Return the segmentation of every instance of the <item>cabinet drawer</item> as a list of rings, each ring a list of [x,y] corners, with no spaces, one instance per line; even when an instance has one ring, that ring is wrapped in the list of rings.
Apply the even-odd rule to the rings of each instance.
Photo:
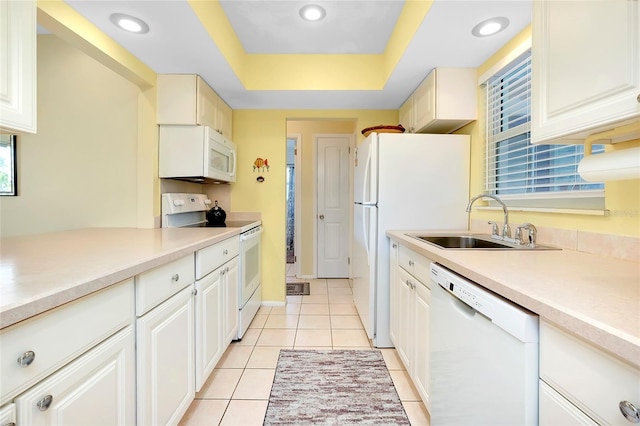
[[[540,329],[540,378],[600,424],[629,424],[620,412],[619,405],[620,401],[628,401],[640,408],[640,371],[597,348],[541,320]]]
[[[188,255],[182,258],[139,274],[136,278],[136,315],[140,316],[147,312],[162,302],[194,282],[194,264],[193,255]]]
[[[236,236],[200,250],[196,252],[196,279],[200,279],[231,259],[239,254],[239,236]]]
[[[133,321],[134,317],[133,278],[125,281],[4,329],[0,333],[0,376],[2,380],[0,399],[0,405],[10,400],[19,393],[86,351],[98,343]],[[24,367],[19,366],[17,359],[30,351],[35,354],[32,362]]]
[[[399,265],[428,287],[430,287],[430,267],[431,261],[423,256],[400,244],[398,255],[399,259]]]

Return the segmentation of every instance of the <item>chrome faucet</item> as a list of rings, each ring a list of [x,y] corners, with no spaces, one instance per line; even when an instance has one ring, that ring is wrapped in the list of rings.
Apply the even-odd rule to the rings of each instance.
[[[507,207],[502,200],[501,200],[496,196],[489,194],[480,194],[473,197],[469,202],[466,208],[466,212],[471,212],[471,208],[473,203],[477,200],[481,198],[490,198],[494,200],[499,203],[502,207],[504,216],[504,223],[502,233],[502,239],[511,241],[511,231],[510,227],[508,223],[508,211]],[[496,231],[497,225],[492,222],[488,222],[493,225],[492,237],[500,238]]]

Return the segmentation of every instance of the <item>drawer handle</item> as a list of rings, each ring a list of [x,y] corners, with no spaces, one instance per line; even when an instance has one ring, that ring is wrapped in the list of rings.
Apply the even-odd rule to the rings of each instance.
[[[640,423],[640,410],[634,406],[631,402],[625,400],[619,403],[619,408],[622,414],[629,422],[634,423]]]
[[[37,402],[37,406],[40,411],[45,411],[49,408],[51,404],[53,399],[52,395],[47,395],[39,401]]]
[[[179,281],[180,277],[179,274],[174,274],[172,277],[172,281],[176,282]]]
[[[35,357],[35,352],[31,351],[25,351],[17,360],[18,364],[23,368],[27,367],[34,361]]]
[[[408,263],[409,265],[410,266],[414,266],[414,262],[411,260],[410,259]]]
[[[227,255],[228,254],[228,250],[226,248],[223,252],[223,255]]]

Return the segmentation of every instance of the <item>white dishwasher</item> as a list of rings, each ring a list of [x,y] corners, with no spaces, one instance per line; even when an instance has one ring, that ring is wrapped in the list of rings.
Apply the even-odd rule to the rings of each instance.
[[[431,266],[432,298],[430,349],[431,385],[431,424],[435,426],[448,425],[538,425],[538,372],[539,325],[538,316],[483,288],[433,262]]]

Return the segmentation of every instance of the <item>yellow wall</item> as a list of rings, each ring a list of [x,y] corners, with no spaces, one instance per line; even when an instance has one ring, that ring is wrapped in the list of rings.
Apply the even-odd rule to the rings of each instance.
[[[605,182],[605,207],[610,213],[606,216],[598,216],[574,214],[530,212],[516,212],[510,213],[510,220],[512,224],[527,222],[531,222],[538,226],[638,237],[640,236],[640,179]],[[483,120],[484,120],[484,99],[482,91],[479,89],[478,103],[479,117],[477,121],[461,129],[458,133],[470,134],[472,142],[471,157],[471,172],[470,191],[472,195],[483,192],[483,168],[485,144]],[[479,67],[478,72],[479,76],[495,64],[531,35],[531,29],[528,27]],[[482,211],[474,210],[471,215],[471,219],[494,220],[501,217],[501,213],[490,211]],[[621,149],[640,145],[640,140],[607,147],[607,150]]]
[[[139,126],[139,117],[155,116],[155,91],[142,91],[135,85],[54,35],[38,36],[37,57],[38,93],[38,134],[18,136],[18,197],[1,197],[0,235],[5,236],[27,234],[93,226],[134,226],[153,223],[153,197],[156,143],[149,143],[157,138],[156,126]],[[138,181],[146,191],[138,192]]]
[[[263,301],[285,301],[285,267],[286,269],[285,224],[286,214],[285,189],[287,122],[291,120],[328,119],[354,120],[358,143],[363,139],[360,129],[381,124],[396,123],[399,115],[395,110],[233,110],[233,129],[234,141],[238,146],[238,172],[237,181],[231,188],[231,211],[261,211],[264,228],[262,237],[263,249],[262,259]],[[261,174],[266,178],[263,183],[256,182],[257,172],[253,172],[253,162],[258,157],[269,159],[270,170]]]
[[[316,162],[315,147],[313,138],[315,134],[353,134],[356,130],[356,124],[354,120],[334,121],[315,120],[311,121],[287,121],[287,135],[296,134],[301,135],[301,151],[302,155],[301,174],[301,200],[295,200],[301,204],[301,220],[300,233],[301,247],[297,248],[296,255],[301,264],[301,276],[314,276],[314,248],[315,244],[313,231],[315,218],[314,213],[314,197],[315,193],[314,182],[314,177],[316,173]]]

